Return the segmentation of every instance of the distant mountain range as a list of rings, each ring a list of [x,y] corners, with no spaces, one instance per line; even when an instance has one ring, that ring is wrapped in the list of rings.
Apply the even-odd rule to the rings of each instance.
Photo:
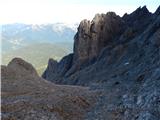
[[[15,57],[20,57],[32,63],[39,73],[40,74],[43,72],[47,64],[49,58],[53,58],[57,60],[59,60],[64,56],[72,52],[73,40],[74,34],[75,36],[76,30],[78,25],[76,24],[71,25],[62,23],[49,24],[35,25],[29,25],[25,24],[15,23],[16,24],[11,24],[1,25],[2,32],[1,36],[2,40],[2,63],[0,64],[6,64]]]
[[[63,43],[65,42],[73,44],[73,36],[75,35],[78,24],[69,25],[69,24],[60,23],[50,24],[34,25],[29,24],[31,25],[16,23],[14,24],[9,24],[3,25],[1,26],[2,32],[2,37],[1,35],[2,41],[2,51],[3,53],[8,51],[13,50],[24,47],[25,46],[37,43]]]
[[[16,49],[18,50],[9,51],[7,52],[2,54],[2,64],[6,65],[7,63],[8,65],[9,61],[16,57],[18,57],[22,58],[27,61],[28,61],[33,64],[34,68],[35,67],[39,74],[42,74],[47,65],[48,61],[49,58],[53,58],[58,61],[64,56],[72,52],[72,48],[70,43],[57,44],[41,43],[36,43],[38,44],[33,44],[22,48]]]

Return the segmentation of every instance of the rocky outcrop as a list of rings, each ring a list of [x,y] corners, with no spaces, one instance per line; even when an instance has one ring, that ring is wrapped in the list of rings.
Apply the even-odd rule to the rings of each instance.
[[[149,12],[145,5],[144,7],[140,7],[130,14],[126,14],[122,17],[121,17],[117,15],[113,12],[109,12],[106,14],[96,14],[92,21],[85,20],[81,21],[81,22],[78,28],[78,32],[76,34],[74,38],[74,48],[72,58],[70,57],[72,56],[68,56],[68,59],[72,59],[72,60],[68,65],[67,69],[63,72],[62,73],[61,69],[66,67],[58,67],[57,69],[56,76],[61,76],[60,80],[61,79],[65,78],[63,77],[68,77],[77,72],[85,68],[86,67],[91,65],[96,62],[96,61],[98,57],[105,48],[110,48],[112,49],[117,46],[122,46],[126,43],[140,35],[145,31],[147,27],[155,21],[156,17],[158,14],[159,9],[153,14]],[[58,77],[48,77],[48,79],[47,76],[43,78],[53,81],[57,83],[60,83]],[[159,44],[157,40],[154,40],[155,44]],[[47,68],[44,74],[46,74],[49,72]],[[55,76],[54,72],[51,76]],[[62,64],[58,66],[63,66]],[[50,76],[51,74],[47,75]],[[58,81],[54,81],[57,80],[58,78]]]
[[[124,21],[118,16],[113,12],[110,12],[106,14],[96,14],[92,21],[83,20],[79,25],[77,34],[75,36],[74,41],[75,39],[74,46],[74,53],[73,64],[78,64],[79,67],[84,63],[87,61],[91,61],[94,58],[96,58],[103,48],[110,44],[113,45],[119,35],[124,31]]]
[[[58,62],[52,59],[49,59],[47,68],[46,69],[42,76],[44,78],[50,80],[50,78],[53,78],[56,73],[58,66]]]
[[[119,40],[120,43],[124,43],[125,42],[132,39],[142,33],[146,28],[152,21],[153,16],[148,10],[145,5],[144,7],[140,8],[142,7],[137,8],[135,11],[130,14],[123,14],[125,15],[121,18],[125,21],[126,27],[125,31],[121,36]]]
[[[135,11],[128,15],[129,14],[125,14],[122,18],[126,23],[127,24],[129,24],[127,25],[138,29],[138,31],[141,31],[141,28],[143,31],[145,24],[147,24],[149,19],[152,19],[150,17],[152,16],[152,12],[151,14],[146,7],[145,5],[144,7],[140,8],[142,7],[137,8]]]
[[[37,72],[36,71],[33,66],[29,63],[20,58],[14,58],[10,63],[9,61],[8,68],[13,70],[14,71],[16,75],[18,75],[22,74],[22,77],[24,75],[28,75],[29,74],[33,76],[38,76]]]
[[[69,64],[67,64],[69,69],[66,69],[69,71],[62,72],[64,76],[68,76],[74,73],[84,67],[88,64],[92,63],[96,58],[103,48],[107,46],[108,45],[114,45],[116,42],[118,37],[123,33],[125,29],[125,25],[123,19],[119,16],[114,13],[114,12],[110,12],[106,14],[99,14],[95,15],[95,16],[91,22],[87,20],[86,19],[81,22],[78,28],[78,32],[76,34],[74,38],[74,53],[72,57],[70,55],[68,56],[69,58],[68,59],[73,59],[71,63]],[[47,69],[42,76],[44,78],[52,81],[54,77],[49,77],[47,78],[46,74],[50,72],[47,67]],[[58,67],[58,73],[62,73],[59,70],[60,68]],[[59,65],[60,66],[62,66],[61,61]],[[50,65],[49,63],[48,66]]]
[[[60,81],[56,81],[58,77],[52,78],[52,81],[61,84],[79,85],[84,86],[89,86],[93,90],[99,90],[102,92],[99,95],[97,102],[93,109],[87,113],[86,120],[93,120],[95,119],[100,120],[118,120],[116,119],[125,120],[135,119],[140,120],[158,120],[160,117],[160,112],[158,106],[160,106],[159,102],[160,90],[159,85],[160,87],[160,60],[160,20],[159,7],[155,13],[150,13],[145,5],[144,7],[140,7],[130,14],[126,14],[122,17],[120,17],[111,12],[107,14],[97,14],[94,19],[90,22],[91,21],[84,20],[80,23],[77,34],[75,36],[73,59],[72,63],[65,75],[62,75]]]
[[[1,88],[2,86],[1,93],[1,119],[4,120],[60,120],[82,120],[95,102],[96,92],[92,91],[85,87],[67,86],[68,85],[62,86],[56,85],[39,77],[36,72],[32,65],[19,58],[15,58],[7,65],[9,66],[1,66]],[[52,60],[49,61],[54,63]]]
[[[63,75],[64,77],[70,68],[71,68],[73,59],[73,54],[68,54],[70,55],[66,56],[63,58],[62,59],[59,63],[56,61],[52,59],[49,59],[47,68],[44,72],[42,76],[43,78],[48,80],[53,81],[53,78],[57,78],[56,81],[53,82],[58,82],[62,80],[63,79]]]
[[[130,14],[126,14],[122,17],[117,16],[115,13],[111,12],[104,14],[97,14],[92,21],[83,20],[79,25],[77,34],[75,36],[74,49],[74,53],[64,57],[60,62],[50,59],[46,70],[40,79],[32,65],[19,58],[14,59],[6,66],[1,66],[2,86],[2,108],[1,106],[2,114],[2,120],[9,119],[18,119],[37,120],[41,119],[46,120],[121,120],[159,120],[160,116],[160,67],[160,16],[159,7],[154,14],[149,12],[145,6],[139,8]],[[61,84],[71,84],[69,85],[57,85],[49,81]],[[78,85],[85,86],[87,87],[71,86],[72,85]]]
[[[159,6],[156,11],[155,13],[155,17],[156,16],[160,15],[160,6]]]

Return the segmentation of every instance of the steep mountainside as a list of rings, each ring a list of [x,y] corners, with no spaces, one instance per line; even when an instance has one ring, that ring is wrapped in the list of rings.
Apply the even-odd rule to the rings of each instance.
[[[39,77],[32,65],[19,58],[15,58],[6,66],[1,66],[2,101],[1,110],[2,120],[81,120],[160,120],[160,6],[155,13],[150,13],[146,7],[146,6],[136,9],[132,14],[126,14],[122,17],[118,16],[113,11],[106,14],[97,14],[92,21],[83,20],[80,24],[77,32],[74,38],[74,49],[73,54],[70,54],[64,57],[58,62],[53,59],[49,59],[47,68],[42,76],[44,78]],[[63,84],[69,84],[67,85],[57,85],[54,83]]]
[[[118,16],[114,12],[110,12],[106,14],[97,14],[92,21],[84,20],[80,23],[79,27],[74,39],[74,50],[73,54],[66,56],[58,63],[53,60],[49,60],[48,66],[42,77],[46,79],[55,83],[62,84],[89,86],[93,89],[97,89],[102,91],[102,93],[99,97],[99,99],[96,104],[86,117],[87,120],[91,120],[95,119],[100,120],[143,120],[159,120],[160,116],[160,108],[159,110],[160,102],[160,55],[160,6],[154,14],[150,13],[145,5],[144,7],[140,7],[130,14],[126,14],[122,17]]]

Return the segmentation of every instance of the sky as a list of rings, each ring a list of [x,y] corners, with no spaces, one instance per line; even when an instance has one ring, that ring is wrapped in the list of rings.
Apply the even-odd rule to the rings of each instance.
[[[33,24],[37,24],[58,23],[66,23],[70,24],[77,23],[84,19],[92,20],[92,19],[96,13],[106,13],[109,11],[113,11],[117,14],[121,16],[125,13],[130,13],[136,9],[137,8],[141,6],[147,5],[147,8],[152,12],[154,12],[160,4],[160,0],[0,0],[0,24],[18,23]]]

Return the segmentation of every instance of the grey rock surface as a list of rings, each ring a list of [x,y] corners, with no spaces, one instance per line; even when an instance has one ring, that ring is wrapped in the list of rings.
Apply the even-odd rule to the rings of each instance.
[[[160,120],[160,78],[159,74],[160,62],[160,16],[159,7],[155,13],[150,13],[145,5],[144,7],[140,7],[130,14],[126,14],[122,17],[117,16],[116,14],[111,12],[106,14],[97,14],[92,21],[83,20],[80,24],[77,34],[75,36],[74,50],[73,57],[73,61],[71,66],[64,76],[61,76],[61,81],[56,81],[57,77],[53,78],[52,77],[52,81],[61,84],[78,85],[85,86],[89,86],[91,90],[97,90],[101,91],[95,106],[87,114],[85,118],[87,120]]]
[[[1,66],[2,83],[2,120],[10,119],[41,120],[39,119],[48,120],[160,120],[160,14],[159,7],[155,13],[150,13],[145,6],[137,9],[131,14],[126,14],[122,17],[117,16],[115,13],[111,12],[104,14],[97,14],[92,21],[84,20],[80,23],[77,34],[75,36],[74,53],[64,57],[60,62],[50,59],[48,63],[48,66],[42,77],[39,77],[32,65],[19,58],[14,59],[6,66]],[[57,85],[53,83],[66,84],[64,85]]]

